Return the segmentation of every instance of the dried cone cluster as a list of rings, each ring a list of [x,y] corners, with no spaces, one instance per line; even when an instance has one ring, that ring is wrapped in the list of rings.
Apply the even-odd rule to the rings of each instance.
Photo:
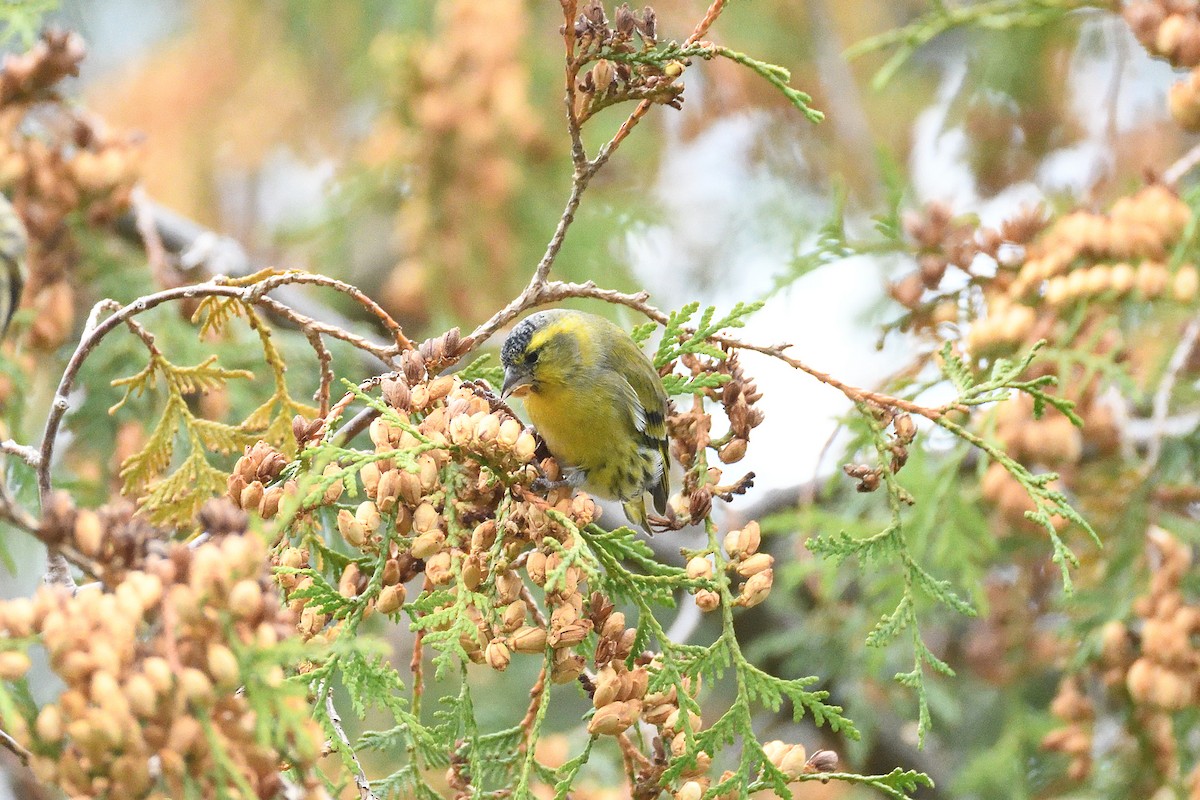
[[[80,259],[67,220],[81,211],[91,225],[109,224],[130,206],[130,194],[139,174],[142,150],[135,140],[102,131],[54,93],[55,84],[76,73],[85,53],[83,41],[74,33],[46,31],[29,52],[5,57],[0,77],[0,189],[14,197],[14,204],[31,238],[27,257],[29,274],[22,304],[37,310],[29,340],[37,347],[51,349],[64,342],[74,326],[74,294],[68,278]],[[62,132],[57,136],[30,135],[25,122],[30,113],[39,115],[39,129],[51,128]]]
[[[718,458],[727,465],[740,461],[746,453],[751,430],[761,424],[766,415],[757,404],[763,395],[758,391],[755,381],[743,372],[736,352],[728,352],[726,359],[714,359],[693,354],[685,354],[678,360],[693,378],[705,375],[718,375],[727,377],[726,383],[707,389],[702,396],[698,395],[691,409],[685,412],[675,411],[667,420],[672,456],[686,468],[695,463],[700,451],[711,446],[717,449]],[[715,442],[711,438],[711,418],[704,409],[703,398],[718,403],[723,407],[730,426],[728,434]],[[716,481],[710,480],[710,484],[720,480],[720,476],[717,472]]]
[[[57,702],[43,706],[34,719],[4,717],[3,727],[33,753],[31,765],[38,778],[77,798],[143,798],[241,796],[247,786],[255,797],[276,797],[285,789],[279,772],[286,762],[306,776],[321,753],[323,734],[310,718],[303,697],[285,691],[278,656],[255,658],[271,651],[293,630],[289,613],[281,609],[265,569],[266,548],[255,535],[231,534],[193,549],[176,543],[168,555],[150,557],[143,570],[129,571],[120,582],[105,589],[84,588],[74,595],[60,587],[43,587],[33,599],[12,600],[0,605],[0,623],[7,641],[34,638],[47,650],[51,667],[66,685]],[[0,678],[17,679],[29,665],[22,653],[9,651],[0,656]],[[311,799],[328,797],[315,778],[301,793]]]
[[[606,106],[630,100],[647,100],[677,108],[682,106],[684,85],[676,79],[682,74],[685,63],[673,62],[664,67],[649,63],[630,64],[596,56],[602,52],[609,54],[634,54],[652,50],[657,45],[657,24],[655,11],[647,5],[642,12],[633,12],[626,2],[615,8],[613,21],[608,20],[601,0],[590,0],[582,8],[574,26],[576,65],[584,65],[594,60],[594,64],[575,81],[573,114],[580,124]]]
[[[756,404],[762,396],[753,380],[744,374],[736,353],[730,352],[724,360],[717,364],[717,373],[730,376],[728,382],[720,389],[719,400],[725,411],[730,427],[725,443],[719,447],[718,456],[723,463],[730,464],[740,461],[745,455],[751,430],[761,424],[765,414]],[[683,358],[684,365],[694,369],[694,365],[687,364],[689,358]]]
[[[776,561],[772,554],[757,552],[762,543],[762,535],[757,522],[750,522],[739,530],[731,530],[725,537],[725,551],[728,556],[725,568],[731,575],[734,581],[741,581],[737,596],[732,603],[745,608],[753,608],[766,599],[775,580],[775,573],[772,567]],[[688,560],[688,577],[694,581],[706,581],[713,577],[713,564],[706,553],[697,553]],[[697,607],[705,613],[720,607],[721,595],[714,590],[695,587],[690,590],[695,597]]]
[[[723,474],[720,468],[694,469],[702,458],[707,462],[706,448],[712,448],[723,463],[732,465],[745,457],[751,430],[763,422],[764,413],[757,404],[762,396],[753,380],[744,374],[735,353],[730,352],[725,359],[714,359],[693,354],[682,355],[678,362],[695,377],[706,375],[723,375],[729,378],[724,384],[706,389],[703,394],[697,394],[689,410],[681,411],[673,407],[666,420],[672,458],[684,467],[685,472],[680,494],[672,497],[669,507],[669,520],[676,528],[703,519],[709,514],[714,496],[727,501],[734,495],[744,493],[752,486],[754,474],[748,473],[731,484],[722,484]],[[728,433],[715,441],[711,436],[712,418],[705,406],[706,399],[722,406],[729,423]]]
[[[611,603],[599,593],[595,591],[589,601],[588,629],[597,631],[599,639],[594,658],[597,671],[589,682],[595,711],[587,727],[590,734],[614,735],[624,732],[641,718],[652,724],[652,720],[665,721],[663,704],[653,702],[665,698],[647,695],[650,674],[645,664],[638,664],[631,669],[625,663],[631,653],[636,631],[625,626],[625,617],[622,612],[614,611]]]
[[[1094,718],[1094,710],[1091,701],[1081,692],[1076,678],[1066,677],[1062,681],[1050,708],[1051,712],[1067,724],[1063,727],[1053,730],[1042,739],[1042,748],[1062,753],[1070,758],[1067,775],[1073,781],[1082,781],[1092,769],[1092,730]]]
[[[1140,43],[1153,55],[1166,59],[1174,66],[1191,70],[1185,78],[1171,87],[1168,98],[1170,113],[1183,129],[1194,132],[1200,130],[1200,70],[1200,9],[1196,4],[1182,0],[1135,0],[1124,7],[1122,14]]]
[[[1119,298],[1132,294],[1151,301],[1166,296],[1185,303],[1194,301],[1198,286],[1195,266],[1185,264],[1172,274],[1164,263],[1192,218],[1190,208],[1169,189],[1156,183],[1117,200],[1108,214],[1079,210],[1057,219],[1027,251],[1026,259],[1006,293],[1010,303],[1026,302],[1059,306],[1084,298]]]
[[[103,578],[110,582],[118,582],[127,570],[143,568],[148,546],[165,538],[163,533],[135,514],[136,506],[125,500],[118,500],[96,509],[77,509],[67,492],[55,492],[43,510],[39,535],[45,541],[67,546],[94,563]]]
[[[927,327],[942,322],[952,322],[958,317],[955,303],[941,304],[924,302],[926,292],[937,290],[951,267],[968,276],[974,275],[977,256],[982,254],[994,259],[999,259],[1001,246],[1006,243],[1022,244],[1037,230],[1033,225],[1011,226],[1002,231],[978,227],[966,219],[954,217],[949,207],[941,203],[930,203],[919,212],[905,214],[904,227],[913,244],[918,268],[889,286],[889,292],[896,301],[914,313],[913,324],[917,327]]]
[[[1054,333],[1060,308],[1076,301],[1115,302],[1131,295],[1146,300],[1170,298],[1182,303],[1193,303],[1200,285],[1200,273],[1189,263],[1172,272],[1165,262],[1191,219],[1190,208],[1166,187],[1153,184],[1132,195],[1120,198],[1108,214],[1078,210],[1058,219],[1026,248],[1025,258],[1014,274],[1005,269],[984,287],[988,315],[973,323],[967,339],[968,350],[976,356],[1005,353]]]
[[[1149,594],[1135,601],[1134,611],[1142,620],[1140,635],[1140,655],[1128,668],[1125,687],[1136,704],[1166,711],[1177,711],[1194,705],[1200,697],[1200,650],[1192,640],[1200,631],[1200,607],[1186,603],[1180,589],[1180,583],[1191,567],[1191,550],[1160,527],[1151,527],[1148,536],[1158,562],[1152,575]]]
[[[1107,214],[1078,210],[1054,221],[1048,228],[1039,210],[1026,211],[995,229],[981,227],[954,217],[944,205],[934,204],[906,217],[905,226],[916,247],[918,270],[891,285],[891,295],[909,311],[908,325],[912,328],[934,330],[938,324],[960,321],[958,302],[942,293],[955,287],[943,284],[951,266],[982,288],[987,314],[972,321],[965,345],[975,357],[1003,354],[1053,334],[1061,307],[1081,299],[1112,302],[1131,295],[1148,300],[1171,298],[1184,304],[1194,301],[1200,286],[1200,274],[1193,265],[1184,265],[1172,272],[1165,263],[1191,219],[1190,207],[1165,186],[1153,185],[1118,200]]]
[[[1146,302],[1167,299],[1186,304],[1194,304],[1200,285],[1200,274],[1192,264],[1184,264],[1172,271],[1166,263],[1191,219],[1190,208],[1166,187],[1154,184],[1116,202],[1108,214],[1077,211],[1058,219],[1025,247],[1024,256],[1001,266],[994,277],[979,281],[988,313],[972,323],[965,343],[972,357],[988,358],[1025,350],[1041,339],[1050,339],[1058,348],[1079,348],[1107,361],[1123,358],[1127,348],[1121,333],[1110,324],[1113,305],[1130,296]],[[1070,487],[1077,468],[1089,454],[1108,455],[1118,447],[1119,435],[1112,407],[1099,398],[1104,378],[1080,364],[1069,374],[1056,376],[1084,423],[1082,430],[1053,410],[1035,421],[1030,397],[1015,398],[1001,405],[995,431],[1006,452],[1028,465],[1037,465],[1059,472]],[[991,465],[982,485],[984,497],[999,509],[1001,517],[1016,527],[1034,529],[1023,515],[1034,507],[1021,486],[998,464]],[[1087,317],[1072,328],[1068,342],[1064,308],[1087,299]],[[1047,361],[1036,365],[1037,374],[1053,374],[1056,365]]]
[[[804,745],[784,742],[780,740],[773,740],[763,743],[762,748],[768,762],[789,780],[795,780],[802,775],[832,772],[838,770],[839,758],[835,752],[830,750],[819,750],[809,756]],[[712,783],[708,777],[702,776],[685,781],[674,794],[675,800],[702,800]],[[715,795],[720,800],[735,800],[740,794],[736,790]],[[723,783],[733,778],[734,773],[727,771],[718,778],[718,783]],[[797,783],[788,787],[794,791],[801,791],[801,785]]]
[[[761,543],[761,532],[757,522],[751,522],[739,530],[734,530],[725,535],[723,545],[728,557],[727,570],[742,580],[738,594],[734,601],[735,605],[750,608],[762,603],[767,597],[773,585],[773,556],[759,551]],[[702,610],[709,610],[717,604],[710,598],[697,593],[696,601]]]
[[[1164,787],[1178,783],[1182,767],[1173,715],[1191,713],[1200,697],[1200,649],[1195,642],[1200,630],[1200,606],[1185,597],[1181,587],[1192,568],[1191,549],[1161,527],[1151,526],[1148,532],[1148,552],[1151,571],[1149,592],[1134,602],[1135,619],[1130,625],[1116,620],[1102,627],[1099,656],[1087,671],[1064,680],[1050,709],[1065,725],[1047,735],[1042,746],[1071,756],[1069,771],[1072,779],[1082,779],[1090,771],[1094,720],[1101,710],[1081,691],[1088,681],[1097,688],[1093,696],[1105,695],[1106,710],[1117,711],[1122,704],[1132,704],[1132,714],[1122,713],[1130,740],[1139,739],[1149,748]],[[1192,800],[1200,800],[1200,768],[1195,768],[1184,780]]]
[[[227,496],[238,508],[256,512],[265,519],[272,518],[277,513],[285,492],[294,493],[297,487],[294,481],[279,483],[278,479],[290,460],[268,443],[261,441],[246,448],[244,454],[236,463],[227,483]],[[339,491],[343,485],[336,481],[335,485]]]

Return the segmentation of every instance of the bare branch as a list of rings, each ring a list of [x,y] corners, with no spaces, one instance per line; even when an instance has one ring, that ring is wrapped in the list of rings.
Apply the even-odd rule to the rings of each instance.
[[[390,367],[395,353],[395,347],[378,345],[365,338],[337,326],[321,322],[292,309],[283,303],[272,297],[258,297],[254,302],[264,308],[275,318],[286,320],[305,333],[314,333],[329,336],[346,342],[363,351],[372,355],[386,366]]]
[[[252,293],[246,299],[250,302],[257,302],[258,298],[280,287],[297,284],[311,284],[333,289],[349,296],[380,321],[393,337],[396,347],[400,350],[412,349],[414,345],[403,332],[402,327],[385,310],[358,288],[348,283],[321,274],[296,271],[288,271],[260,280],[254,280]],[[253,279],[254,275],[231,282],[243,286],[246,281]]]
[[[378,410],[372,407],[367,407],[360,411],[335,432],[331,441],[340,446],[347,443],[368,427],[379,414]],[[328,410],[325,415],[328,419]]]
[[[325,708],[333,729],[341,747],[354,765],[355,774],[354,779],[361,800],[379,800],[370,787],[370,783],[352,746],[344,730],[341,718],[333,701],[332,694],[322,685],[322,690],[325,694]]]
[[[29,750],[24,747],[5,731],[0,728],[0,745],[14,754],[24,766],[28,766],[32,755]]]
[[[1163,171],[1161,178],[1163,183],[1174,188],[1180,180],[1200,164],[1200,144],[1196,144]]]
[[[318,414],[323,417],[329,411],[330,389],[335,377],[332,368],[332,357],[324,342],[320,333],[311,327],[305,328],[304,332],[318,359],[320,371],[320,380],[318,388],[313,395],[314,401],[318,403]]]
[[[53,586],[63,586],[68,588],[72,593],[79,587],[71,574],[69,561],[61,551],[52,548],[48,552],[47,565],[47,570],[43,578],[44,583]]]
[[[6,480],[0,479],[0,517],[31,534],[37,535],[39,527],[39,522],[34,516],[18,503],[11,493]]]
[[[16,456],[24,461],[29,465],[36,468],[39,463],[39,458],[37,450],[27,445],[20,444],[11,439],[0,441],[0,452]]]

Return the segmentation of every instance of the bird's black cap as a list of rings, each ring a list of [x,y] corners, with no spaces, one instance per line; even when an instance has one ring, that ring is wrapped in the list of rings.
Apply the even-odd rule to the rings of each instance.
[[[539,313],[528,317],[518,324],[509,335],[502,346],[501,359],[503,366],[507,367],[522,361],[527,348],[533,334],[540,326],[543,320],[543,314]]]

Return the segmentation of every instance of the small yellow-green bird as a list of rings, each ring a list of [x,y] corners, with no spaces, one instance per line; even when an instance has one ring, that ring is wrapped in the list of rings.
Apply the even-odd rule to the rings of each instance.
[[[505,372],[502,395],[522,397],[532,421],[552,454],[564,467],[567,480],[598,495],[621,501],[628,519],[649,531],[644,492],[650,492],[657,512],[665,512],[669,486],[669,460],[665,421],[668,398],[654,365],[625,331],[602,317],[574,310],[550,310],[534,313],[518,324],[503,343],[501,357]]]

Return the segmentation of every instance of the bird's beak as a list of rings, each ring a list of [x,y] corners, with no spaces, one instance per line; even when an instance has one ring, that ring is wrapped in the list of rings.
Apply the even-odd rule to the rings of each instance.
[[[515,367],[507,367],[502,388],[502,399],[506,399],[511,396],[522,397],[530,391],[532,382],[532,377],[529,371],[519,369]]]

